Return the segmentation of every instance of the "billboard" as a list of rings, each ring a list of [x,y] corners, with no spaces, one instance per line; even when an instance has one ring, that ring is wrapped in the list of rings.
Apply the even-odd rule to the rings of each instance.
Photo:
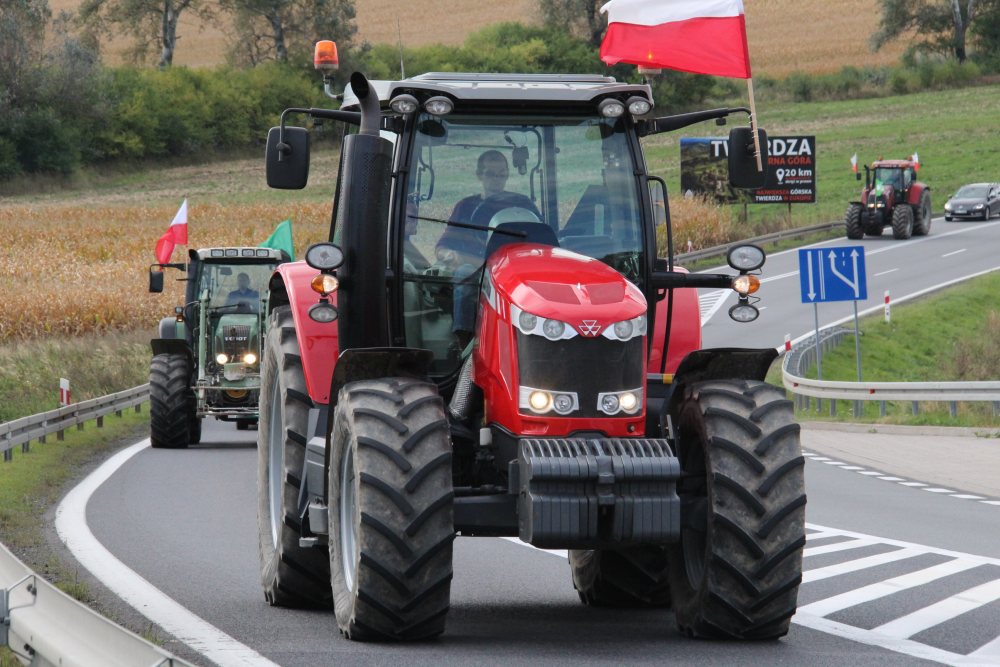
[[[701,194],[713,196],[720,202],[731,203],[816,203],[815,136],[777,136],[768,138],[769,154],[766,185],[758,191],[733,189],[728,182],[728,137],[704,138],[680,138],[681,161],[681,189],[683,193]]]

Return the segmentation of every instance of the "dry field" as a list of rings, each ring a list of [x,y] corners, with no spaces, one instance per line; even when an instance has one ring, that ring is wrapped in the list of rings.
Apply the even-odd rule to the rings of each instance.
[[[868,52],[867,39],[878,25],[878,4],[872,0],[745,0],[751,58],[755,72],[781,77],[797,70],[819,73],[839,70],[843,65],[880,66],[895,63],[905,47],[905,42],[898,42],[875,54]],[[538,20],[535,0],[514,0],[504,3],[484,3],[473,0],[446,0],[432,4],[385,0],[356,0],[358,39],[376,43],[397,42],[397,17],[405,46],[418,46],[435,43],[460,44],[470,31],[501,21],[534,22]],[[194,67],[216,65],[224,62],[226,52],[230,45],[223,26],[201,26],[182,15],[175,63]],[[126,42],[120,38],[106,48],[109,62],[118,63]],[[82,0],[49,0],[54,12],[76,9]]]

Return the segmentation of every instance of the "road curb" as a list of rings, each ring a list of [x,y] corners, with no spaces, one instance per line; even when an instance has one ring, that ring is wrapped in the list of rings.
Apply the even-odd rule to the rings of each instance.
[[[829,422],[812,421],[800,423],[803,429],[810,430],[836,431],[854,433],[897,435],[926,436],[974,437],[985,438],[1000,438],[1000,429],[992,428],[959,427],[915,426],[887,424],[864,424]]]

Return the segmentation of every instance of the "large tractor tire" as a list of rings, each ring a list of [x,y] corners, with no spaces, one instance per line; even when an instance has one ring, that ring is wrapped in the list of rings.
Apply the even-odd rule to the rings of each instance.
[[[909,239],[914,232],[914,218],[913,209],[907,205],[899,205],[894,208],[892,216],[892,228],[894,239]]]
[[[802,551],[805,541],[804,463],[793,408],[783,389],[757,381],[717,381],[697,383],[686,390],[679,420],[678,453],[684,475],[678,493],[694,507],[695,527],[682,529],[682,540],[670,547],[670,583],[675,618],[682,632],[691,637],[741,639],[775,639],[787,635],[791,617],[796,611],[798,587],[802,580]]]
[[[442,634],[450,604],[454,531],[453,519],[452,450],[444,405],[434,384],[406,378],[388,378],[349,383],[340,391],[330,438],[329,503],[330,568],[337,622],[342,632],[351,640],[421,640]]]
[[[300,547],[301,528],[298,501],[308,430],[308,411],[313,407],[306,385],[290,306],[276,307],[270,316],[264,348],[259,413],[258,444],[258,525],[261,578],[266,600],[273,606],[297,608],[329,608],[332,604],[327,551],[319,546]]]
[[[152,358],[150,366],[150,418],[151,446],[155,448],[186,448],[192,441],[194,423],[198,424],[198,434],[200,438],[200,421],[194,418],[193,402],[194,398],[191,388],[189,361],[185,355],[175,354],[159,354]]]
[[[853,203],[848,206],[845,216],[846,232],[848,239],[862,239],[864,232],[861,222],[862,205]]]
[[[667,548],[662,546],[641,546],[617,550],[570,550],[569,557],[574,585],[583,603],[595,606],[634,608],[668,607],[671,601],[668,577],[668,565]]]
[[[925,188],[921,194],[919,205],[913,208],[913,212],[915,220],[913,230],[913,236],[924,236],[929,234],[932,221],[932,208],[930,192]]]

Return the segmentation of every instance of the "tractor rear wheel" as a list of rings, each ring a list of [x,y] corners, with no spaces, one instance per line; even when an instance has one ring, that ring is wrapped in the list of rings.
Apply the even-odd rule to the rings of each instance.
[[[671,601],[668,577],[668,562],[666,546],[641,546],[617,550],[570,550],[569,557],[574,585],[583,603],[594,606],[641,608],[668,607]]]
[[[894,208],[892,216],[892,228],[894,239],[909,239],[914,232],[914,220],[913,209],[907,205],[899,205]]]
[[[259,549],[262,583],[266,598],[271,605],[296,608],[330,607],[332,603],[329,581],[328,555],[320,546],[300,546],[301,528],[298,500],[308,433],[309,411],[313,406],[306,385],[290,306],[282,306],[274,309],[269,319],[263,354],[258,433],[258,471],[257,480]]]
[[[785,390],[757,381],[719,380],[696,383],[686,390],[679,421],[678,453],[684,477],[679,485],[679,494],[687,505],[695,527],[683,529],[680,542],[670,546],[670,584],[676,622],[685,634],[696,638],[773,639],[786,635],[796,607],[798,587],[802,580],[802,551],[805,541],[804,463],[792,401],[787,400]]]
[[[192,406],[194,399],[190,381],[189,361],[187,356],[178,354],[159,354],[152,358],[150,366],[150,418],[151,446],[155,448],[186,448],[191,441],[194,423],[198,423],[200,437],[200,422],[195,418]]]
[[[853,203],[848,206],[845,216],[847,238],[852,239],[862,239],[864,232],[861,222],[862,205]]]
[[[453,517],[452,452],[448,421],[435,384],[407,378],[386,378],[349,383],[340,390],[330,438],[328,489],[330,567],[337,623],[350,640],[420,640],[442,634],[450,604],[454,531]]]
[[[913,230],[913,236],[923,236],[929,234],[932,220],[932,209],[930,192],[925,188],[921,194],[919,205],[913,208],[915,220]]]

